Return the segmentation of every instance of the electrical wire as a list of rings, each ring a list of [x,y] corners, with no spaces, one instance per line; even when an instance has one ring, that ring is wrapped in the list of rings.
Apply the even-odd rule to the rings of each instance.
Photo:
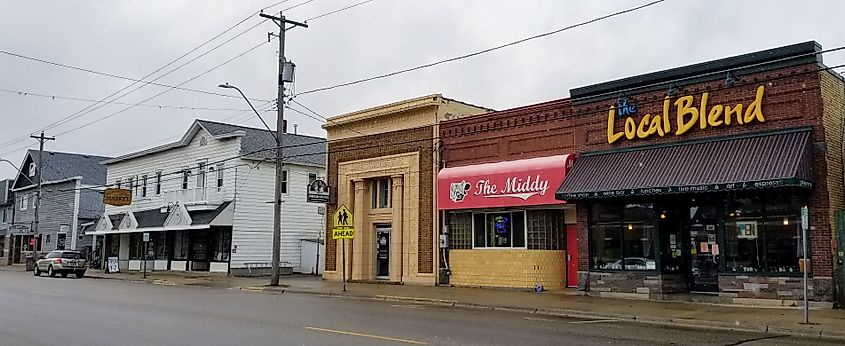
[[[598,17],[551,31],[535,35],[493,47],[478,51],[413,67],[375,76],[338,84],[309,90],[301,92],[292,97],[320,92],[363,83],[371,81],[390,77],[443,64],[469,58],[526,42],[540,38],[556,34],[561,32],[629,13],[662,3],[667,0],[657,0],[645,4]]]
[[[106,101],[100,101],[93,99],[65,96],[45,94],[27,91],[4,89],[0,88],[0,92],[4,92],[21,96],[32,96],[51,99],[52,100],[62,100],[86,102],[96,102],[119,105],[134,105],[140,107],[167,109],[203,111],[241,111],[239,112],[252,111],[249,109],[221,108],[189,106],[146,104],[142,103],[138,104],[126,102]]]

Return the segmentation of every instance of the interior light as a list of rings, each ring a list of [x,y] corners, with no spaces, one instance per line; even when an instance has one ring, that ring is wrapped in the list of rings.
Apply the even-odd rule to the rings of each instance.
[[[666,219],[667,216],[666,215],[664,211],[662,214],[661,212],[660,218],[662,219]]]
[[[733,212],[729,214],[730,217],[734,217],[735,216],[735,212],[734,214]]]
[[[789,225],[789,219],[786,217],[784,217],[783,220],[783,225]]]
[[[628,230],[633,230],[633,226],[632,224],[628,224]]]

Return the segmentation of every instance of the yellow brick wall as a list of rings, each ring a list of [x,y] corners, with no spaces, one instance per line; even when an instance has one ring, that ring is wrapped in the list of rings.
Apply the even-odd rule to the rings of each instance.
[[[484,287],[532,288],[537,284],[541,284],[547,289],[561,289],[565,287],[565,251],[559,250],[450,250],[449,254],[451,275],[450,283],[457,286]]]

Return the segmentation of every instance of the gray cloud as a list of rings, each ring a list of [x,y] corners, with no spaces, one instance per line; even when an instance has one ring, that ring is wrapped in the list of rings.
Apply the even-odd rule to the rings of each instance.
[[[845,11],[845,3],[832,1],[671,1],[627,15],[590,25],[467,60],[360,85],[302,96],[297,100],[326,116],[431,93],[499,109],[566,97],[572,87],[815,39],[828,48],[845,44],[839,36],[839,18]],[[371,3],[311,22],[311,28],[288,31],[287,56],[298,65],[296,89],[301,91],[366,77],[463,54],[575,23],[645,2],[613,1],[603,2],[443,0],[412,1],[376,0]],[[0,49],[135,78],[142,77],[272,1],[126,1],[94,1],[6,2],[0,12]],[[150,146],[182,134],[194,118],[221,120],[238,113],[230,111],[190,111],[137,107],[97,124],[59,137],[47,146],[51,150],[116,155]],[[0,55],[0,88],[93,99],[99,99],[126,86],[129,82],[72,71]],[[276,47],[274,42],[184,86],[224,93],[215,86],[224,80],[239,86],[251,97],[269,99],[275,96]],[[0,142],[6,142],[82,109],[90,103],[0,93]],[[268,22],[158,82],[176,85],[261,42],[275,26]],[[245,109],[244,101],[175,90],[148,102],[158,104]],[[352,4],[358,0],[317,0],[285,13],[292,19],[301,20]],[[49,136],[125,108],[119,105],[110,105],[47,132]],[[324,136],[319,122],[292,112],[285,112],[290,122],[299,124],[299,133]],[[36,141],[29,140],[0,149],[1,156],[18,163],[24,151],[8,152]],[[137,102],[164,90],[150,85],[120,101]],[[845,63],[845,51],[824,56],[827,65]],[[261,126],[257,119],[246,114],[233,119],[252,126]],[[0,177],[11,176],[14,170],[0,163]],[[239,32],[261,20],[255,17],[228,35]],[[291,0],[274,11],[304,1]]]

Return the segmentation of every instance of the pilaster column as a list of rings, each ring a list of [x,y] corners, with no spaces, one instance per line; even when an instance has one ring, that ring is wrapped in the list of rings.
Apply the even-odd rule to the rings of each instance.
[[[390,281],[396,281],[403,282],[407,265],[407,249],[404,249],[408,243],[404,222],[404,175],[391,175],[392,187],[392,213],[390,251],[391,264],[390,277]]]
[[[366,271],[367,264],[366,253],[366,243],[363,238],[369,234],[365,230],[365,212],[366,188],[364,179],[356,179],[351,182],[354,184],[353,208],[354,222],[353,226],[356,233],[354,238],[351,241],[347,240],[347,245],[352,244],[351,249],[348,247],[346,252],[351,252],[351,260],[346,264],[350,267],[353,280],[361,280],[370,279],[371,274]]]

